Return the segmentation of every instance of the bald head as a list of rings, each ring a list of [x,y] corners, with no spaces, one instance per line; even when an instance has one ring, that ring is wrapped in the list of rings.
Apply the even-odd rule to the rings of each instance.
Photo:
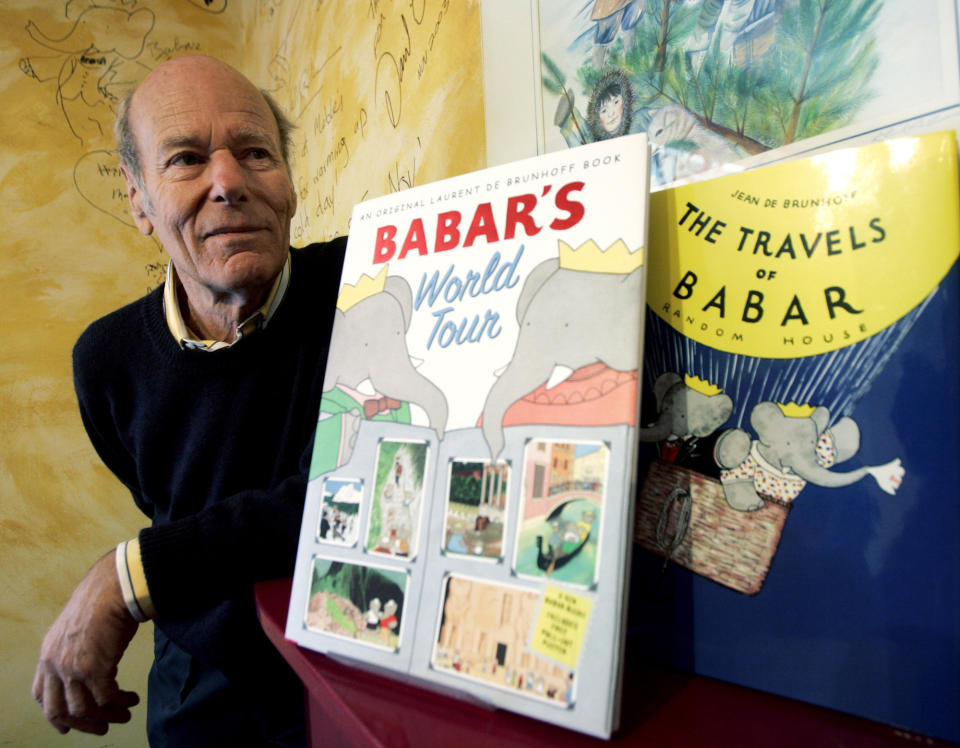
[[[181,82],[189,86],[192,76],[212,74],[221,80],[256,92],[269,109],[275,124],[285,166],[290,169],[290,144],[294,127],[270,94],[262,89],[258,90],[235,68],[213,57],[202,55],[184,55],[164,62],[148,74],[138,86],[130,91],[119,101],[114,129],[119,158],[136,180],[142,183],[141,157],[135,133],[136,99],[143,99],[143,90],[149,94],[155,87],[169,87]]]
[[[183,295],[179,300],[188,327],[206,339],[229,341],[236,335],[236,326],[258,308],[279,274],[289,253],[290,224],[298,203],[282,145],[284,127],[262,93],[234,68],[212,57],[186,56],[167,61],[152,71],[135,90],[123,108],[119,132],[127,142],[121,159],[132,219],[142,233],[155,235],[170,256]]]

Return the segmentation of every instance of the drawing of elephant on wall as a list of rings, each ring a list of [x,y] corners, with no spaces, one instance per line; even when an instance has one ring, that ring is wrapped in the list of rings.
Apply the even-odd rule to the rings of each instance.
[[[643,309],[638,302],[642,298],[644,270],[642,265],[629,274],[591,272],[560,267],[558,258],[551,258],[538,264],[524,282],[515,310],[520,329],[512,358],[489,391],[482,412],[482,430],[492,458],[496,459],[504,446],[503,423],[505,413],[511,405],[546,381],[547,390],[564,381],[576,370],[587,365],[601,362],[611,369],[623,372],[635,371],[639,368]],[[624,341],[636,341],[634,346]]]
[[[33,41],[55,52],[51,55],[33,55],[19,59],[19,67],[22,73],[40,82],[56,81],[55,101],[61,110],[72,133],[82,142],[101,137],[110,132],[115,104],[131,80],[136,80],[144,70],[138,59],[143,55],[146,41],[156,22],[154,10],[142,8],[130,11],[93,4],[80,13],[69,32],[61,36],[45,32],[32,20],[27,22],[26,31]]]
[[[826,407],[817,407],[809,417],[794,417],[785,415],[779,406],[772,402],[761,402],[752,409],[750,420],[757,437],[753,439],[744,429],[731,429],[722,433],[715,446],[715,458],[721,469],[721,480],[727,501],[733,508],[743,511],[753,511],[763,506],[765,499],[787,505],[794,500],[807,483],[830,488],[850,485],[869,475],[873,476],[882,490],[891,495],[895,494],[905,473],[899,458],[878,466],[866,466],[847,472],[832,471],[831,467],[854,456],[861,445],[859,427],[850,417],[843,417],[830,427],[830,413]]]
[[[362,419],[389,420],[410,423],[410,403],[419,406],[426,415],[428,423],[442,440],[448,416],[448,405],[445,395],[433,382],[418,371],[408,352],[406,337],[413,309],[411,288],[405,279],[397,276],[387,276],[382,291],[361,300],[343,312],[337,308],[323,387],[324,391],[320,409],[321,415],[311,468],[311,477],[342,464],[348,460]]]
[[[729,396],[721,392],[709,395],[691,388],[678,373],[666,372],[658,377],[653,387],[657,408],[657,419],[650,425],[639,429],[639,441],[644,442],[663,442],[660,452],[661,459],[672,462],[682,462],[688,457],[696,457],[698,441],[712,434],[726,422],[733,410],[733,402]]]

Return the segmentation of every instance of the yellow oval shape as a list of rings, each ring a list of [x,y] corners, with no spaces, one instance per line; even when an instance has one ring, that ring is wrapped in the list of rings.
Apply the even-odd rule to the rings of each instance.
[[[856,343],[882,331],[913,309],[941,282],[959,254],[957,147],[953,131],[845,149],[657,192],[651,195],[647,301],[652,310],[675,329],[695,341],[726,352],[766,358],[793,358],[822,354]]]

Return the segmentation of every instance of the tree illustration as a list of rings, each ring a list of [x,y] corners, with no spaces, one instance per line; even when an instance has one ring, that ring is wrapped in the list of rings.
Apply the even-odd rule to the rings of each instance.
[[[450,484],[450,499],[459,503],[478,506],[481,500],[481,481],[477,476],[481,475],[485,469],[485,464],[478,462],[461,462],[455,464],[451,471]]]
[[[719,26],[724,20],[724,0],[704,0],[698,5],[676,0],[647,0],[643,17],[635,30],[635,43],[627,50],[620,39],[612,46],[606,65],[623,68],[634,85],[637,105],[649,112],[675,104],[688,111],[703,128],[720,135],[749,155],[812,137],[848,124],[872,95],[869,84],[879,62],[872,30],[882,6],[882,0],[757,0],[753,9],[758,18],[751,17],[741,30],[727,30],[727,43],[721,46]],[[562,96],[566,82],[563,72],[544,54],[544,88]],[[595,69],[589,57],[575,73],[582,93],[588,93],[603,70]]]
[[[818,0],[792,5],[784,10],[774,52],[764,60],[768,80],[757,96],[775,117],[772,123],[777,130],[765,134],[779,144],[786,144],[830,130],[847,123],[869,97],[868,83],[878,63],[874,40],[868,33],[881,8],[881,0]]]

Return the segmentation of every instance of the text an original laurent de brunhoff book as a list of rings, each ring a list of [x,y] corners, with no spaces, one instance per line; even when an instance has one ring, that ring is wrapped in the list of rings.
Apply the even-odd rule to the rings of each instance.
[[[354,208],[318,423],[286,632],[287,638],[311,648],[571,729],[606,738],[617,725],[637,448],[636,434],[645,304],[648,156],[646,136],[635,135],[487,169],[363,202]]]

